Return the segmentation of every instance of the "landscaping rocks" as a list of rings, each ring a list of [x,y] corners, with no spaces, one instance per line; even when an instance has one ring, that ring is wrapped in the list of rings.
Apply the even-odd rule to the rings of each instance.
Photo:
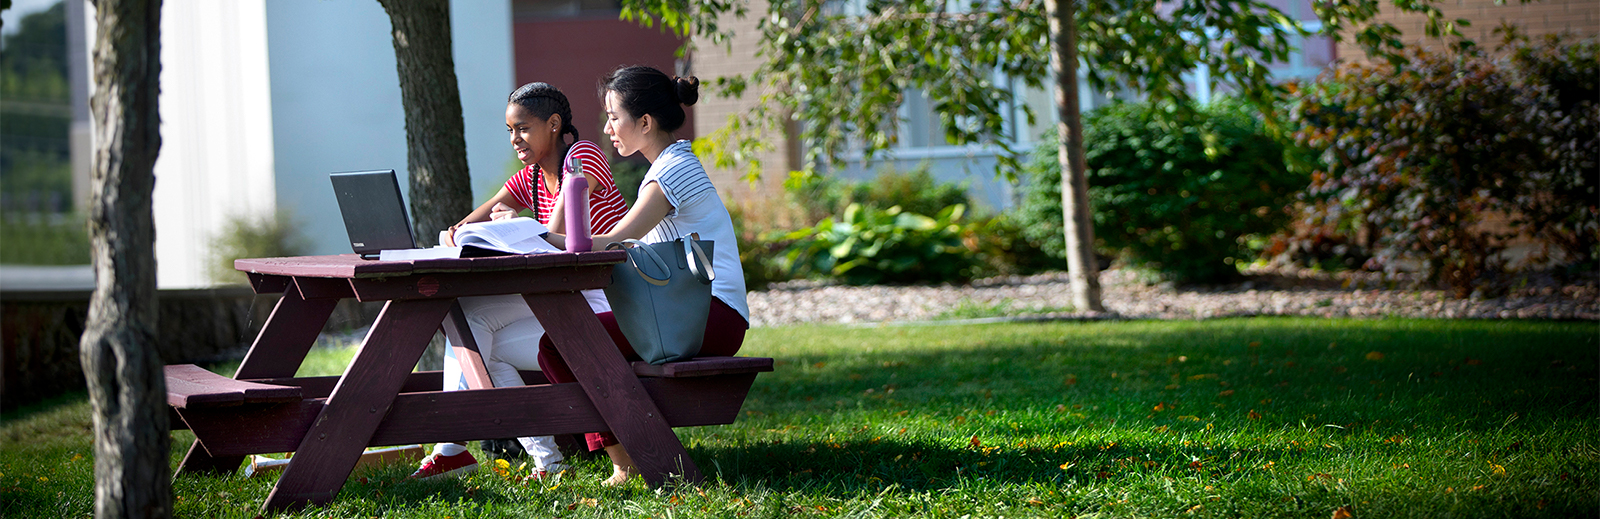
[[[1138,274],[1122,268],[1100,273],[1106,312],[1085,312],[1072,310],[1070,283],[1065,273],[977,280],[968,285],[916,286],[848,286],[799,281],[770,285],[767,290],[748,292],[752,327],[813,323],[868,323],[993,318],[1046,319],[1201,319],[1250,316],[1303,316],[1361,318],[1576,319],[1600,321],[1600,282],[1591,274],[1576,282],[1558,282],[1549,276],[1532,276],[1502,296],[1452,300],[1444,290],[1394,287],[1410,283],[1383,280],[1374,273],[1252,272],[1244,282],[1212,287],[1179,287],[1141,282]]]

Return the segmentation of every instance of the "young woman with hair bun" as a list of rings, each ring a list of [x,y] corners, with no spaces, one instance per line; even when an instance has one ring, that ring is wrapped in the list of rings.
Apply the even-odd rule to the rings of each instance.
[[[712,264],[714,272],[711,307],[700,354],[704,356],[732,356],[739,350],[748,327],[749,315],[739,254],[730,214],[698,158],[692,152],[689,141],[676,139],[674,134],[686,121],[684,107],[697,102],[699,82],[695,77],[673,77],[651,67],[635,66],[620,68],[603,79],[601,92],[606,112],[605,131],[620,156],[641,155],[652,163],[640,186],[637,202],[610,232],[597,232],[593,238],[595,246],[635,238],[648,243],[668,242],[697,232],[702,240],[714,241]],[[602,484],[617,486],[640,473],[626,450],[610,433],[592,433],[587,436],[591,450],[604,449],[613,461],[613,475]],[[576,381],[548,337],[541,342],[539,361],[546,376],[554,382]],[[639,359],[608,313],[601,320],[624,356],[630,360]],[[561,236],[551,234],[553,244],[561,240]]]
[[[563,165],[568,156],[583,159],[583,172],[589,187],[590,227],[595,234],[612,231],[626,211],[626,205],[614,183],[605,155],[595,143],[579,139],[567,97],[550,84],[536,82],[523,85],[507,96],[506,123],[510,144],[525,167],[507,181],[498,193],[449,229],[451,237],[462,224],[513,217],[523,210],[532,209],[537,220],[556,232],[564,231]],[[487,371],[496,388],[524,385],[518,369],[539,369],[538,348],[545,331],[520,295],[464,297],[459,300]],[[476,470],[477,462],[462,443],[439,443],[411,477],[428,478]],[[551,436],[517,438],[534,463],[533,478],[540,479],[565,472],[564,458]],[[452,347],[446,349],[444,387],[447,391],[467,388]],[[587,290],[582,293],[593,311],[610,315],[610,307],[601,290]]]

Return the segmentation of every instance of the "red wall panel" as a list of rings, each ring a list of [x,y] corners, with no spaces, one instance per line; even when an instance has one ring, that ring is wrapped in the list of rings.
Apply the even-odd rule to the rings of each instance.
[[[657,28],[646,28],[611,17],[519,21],[514,23],[515,76],[518,85],[536,81],[552,84],[565,93],[571,104],[576,126],[582,138],[593,141],[609,149],[609,143],[602,133],[603,109],[597,90],[600,79],[620,66],[633,65],[652,66],[670,75],[674,74],[676,59],[674,55],[682,40]],[[693,108],[686,110],[690,116],[676,134],[679,138],[694,139]]]

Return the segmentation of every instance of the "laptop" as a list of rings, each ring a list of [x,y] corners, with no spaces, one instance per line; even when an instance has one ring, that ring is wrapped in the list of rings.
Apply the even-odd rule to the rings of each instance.
[[[394,170],[343,172],[329,174],[353,251],[366,259],[377,259],[380,251],[388,249],[410,249],[415,247],[414,237]]]

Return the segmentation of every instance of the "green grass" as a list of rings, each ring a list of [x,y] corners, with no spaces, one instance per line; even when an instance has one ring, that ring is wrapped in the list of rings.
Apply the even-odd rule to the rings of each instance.
[[[1008,317],[1017,317],[1033,315],[1042,315],[1054,313],[1069,313],[1073,311],[1072,307],[1043,306],[1035,307],[1016,307],[1014,300],[1007,298],[991,303],[978,302],[968,298],[963,298],[955,305],[949,309],[935,316],[932,320],[951,320]]]
[[[1038,323],[866,328],[800,327],[751,330],[744,353],[778,358],[777,372],[760,375],[737,425],[678,430],[709,482],[658,494],[639,485],[606,490],[595,483],[609,468],[598,458],[579,460],[576,473],[556,486],[524,486],[487,470],[457,481],[415,482],[403,479],[411,467],[388,467],[350,479],[333,506],[296,513],[295,517],[1072,517],[1329,517],[1340,507],[1350,506],[1356,517],[1594,517],[1600,508],[1600,331],[1596,323],[1255,318],[1189,322]],[[0,517],[86,517],[90,512],[89,421],[81,395],[0,417]],[[253,517],[272,481],[184,476],[175,481],[178,517]],[[192,437],[174,432],[174,464]],[[318,369],[342,370],[339,359]],[[349,356],[347,348],[316,353]]]

